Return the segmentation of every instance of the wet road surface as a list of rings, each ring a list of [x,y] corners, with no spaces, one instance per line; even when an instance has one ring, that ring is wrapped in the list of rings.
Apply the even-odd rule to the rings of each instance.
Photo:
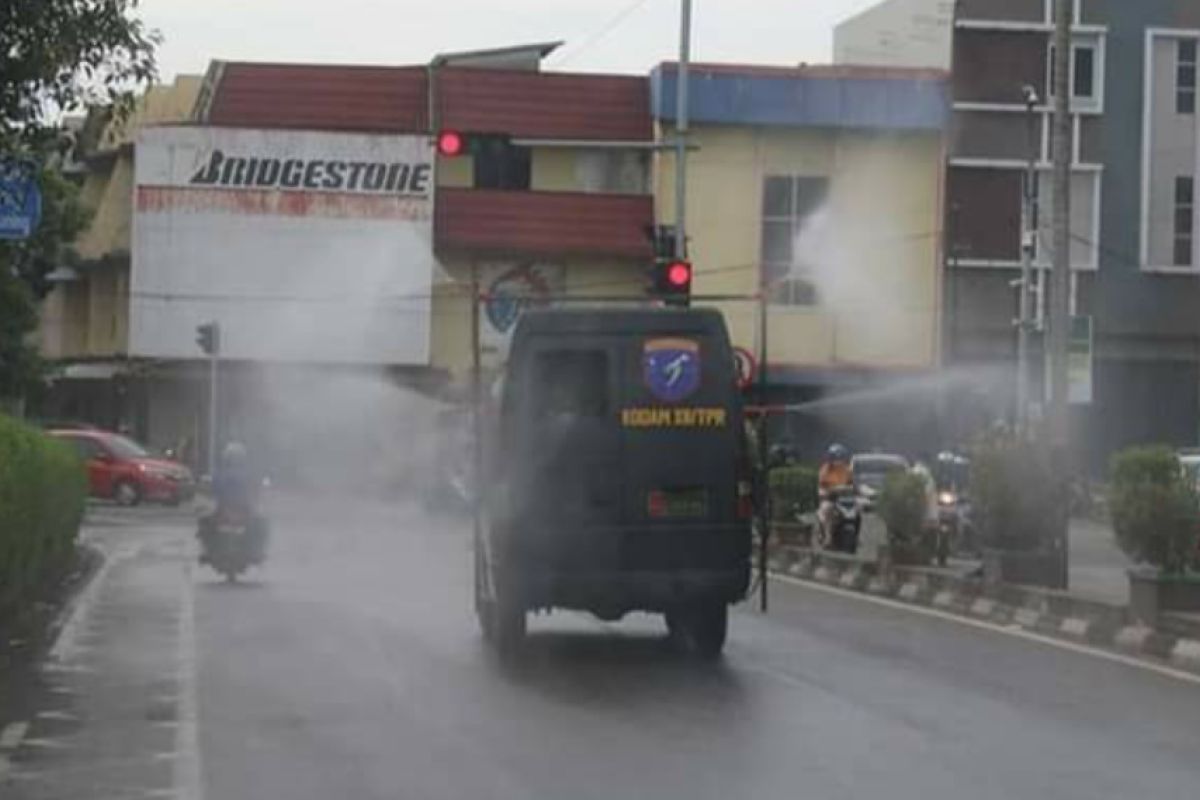
[[[733,619],[727,657],[717,665],[698,664],[668,648],[660,619],[641,616],[611,625],[568,613],[536,617],[525,656],[509,666],[493,659],[480,641],[471,609],[469,534],[461,520],[431,518],[411,509],[369,506],[346,515],[337,504],[293,501],[276,511],[271,564],[257,579],[230,586],[190,564],[190,521],[175,513],[150,509],[99,512],[89,533],[111,557],[42,679],[38,708],[19,745],[5,749],[0,796],[17,800],[175,797],[190,800],[377,798],[862,798],[1194,798],[1200,786],[1200,685],[977,628],[790,585],[774,584],[769,617],[744,607]]]

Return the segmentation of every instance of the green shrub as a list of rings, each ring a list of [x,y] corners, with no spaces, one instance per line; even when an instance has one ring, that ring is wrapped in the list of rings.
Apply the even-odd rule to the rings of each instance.
[[[981,441],[972,452],[972,490],[973,512],[980,539],[986,546],[1002,550],[1030,551],[1046,547],[1054,540],[1069,509],[1069,488],[1053,468],[1049,448],[1040,440],[1000,434]]]
[[[923,478],[912,471],[892,471],[887,477],[877,503],[878,512],[886,526],[889,543],[895,548],[911,551],[920,547],[924,541],[924,526],[927,508],[926,486]]]
[[[6,615],[32,599],[41,584],[66,566],[73,555],[75,539],[83,515],[86,492],[86,474],[78,456],[69,447],[5,415],[0,415],[0,616]]]
[[[1186,479],[1176,456],[1170,448],[1151,446],[1131,448],[1115,455],[1111,463],[1110,512],[1119,547],[1134,560],[1151,564],[1166,572],[1175,574],[1184,572],[1195,557],[1200,526],[1200,509],[1192,482]]]
[[[771,515],[776,521],[790,519],[795,512],[808,513],[815,511],[817,506],[818,469],[810,465],[791,465],[773,468],[769,474],[769,486],[771,494]]]

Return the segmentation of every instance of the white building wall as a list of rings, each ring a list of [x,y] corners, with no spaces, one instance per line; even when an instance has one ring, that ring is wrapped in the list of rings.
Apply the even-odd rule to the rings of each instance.
[[[951,64],[954,0],[887,0],[836,26],[834,36],[834,61],[838,64],[915,68],[949,69]]]

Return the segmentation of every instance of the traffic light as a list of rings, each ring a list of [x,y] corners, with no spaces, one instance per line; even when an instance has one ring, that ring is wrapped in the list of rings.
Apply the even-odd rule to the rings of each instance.
[[[438,155],[447,158],[454,158],[464,154],[466,150],[466,139],[460,132],[453,130],[443,130],[438,133],[436,141],[437,151]]]
[[[197,326],[196,343],[205,354],[209,356],[215,356],[219,354],[220,348],[220,328],[217,322],[210,322]]]
[[[654,273],[654,293],[669,305],[687,306],[690,300],[693,272],[692,264],[686,260],[676,259],[663,259],[656,263]]]
[[[510,135],[501,133],[466,133],[453,129],[443,129],[438,132],[434,141],[438,157],[455,158],[467,155],[488,158],[503,158],[512,151],[526,149],[514,146]]]

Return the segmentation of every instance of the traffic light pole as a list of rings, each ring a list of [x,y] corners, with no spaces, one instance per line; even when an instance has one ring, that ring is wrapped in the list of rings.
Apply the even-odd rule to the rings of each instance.
[[[675,258],[682,260],[687,258],[686,202],[687,137],[689,128],[688,87],[688,74],[690,57],[692,0],[681,0],[681,26],[679,62],[677,71],[675,159],[675,205],[676,219],[675,242]]]
[[[215,479],[215,471],[217,456],[216,451],[218,439],[217,431],[218,409],[218,365],[219,355],[215,351],[209,355],[208,439],[207,447],[208,453],[207,465],[210,481]]]

